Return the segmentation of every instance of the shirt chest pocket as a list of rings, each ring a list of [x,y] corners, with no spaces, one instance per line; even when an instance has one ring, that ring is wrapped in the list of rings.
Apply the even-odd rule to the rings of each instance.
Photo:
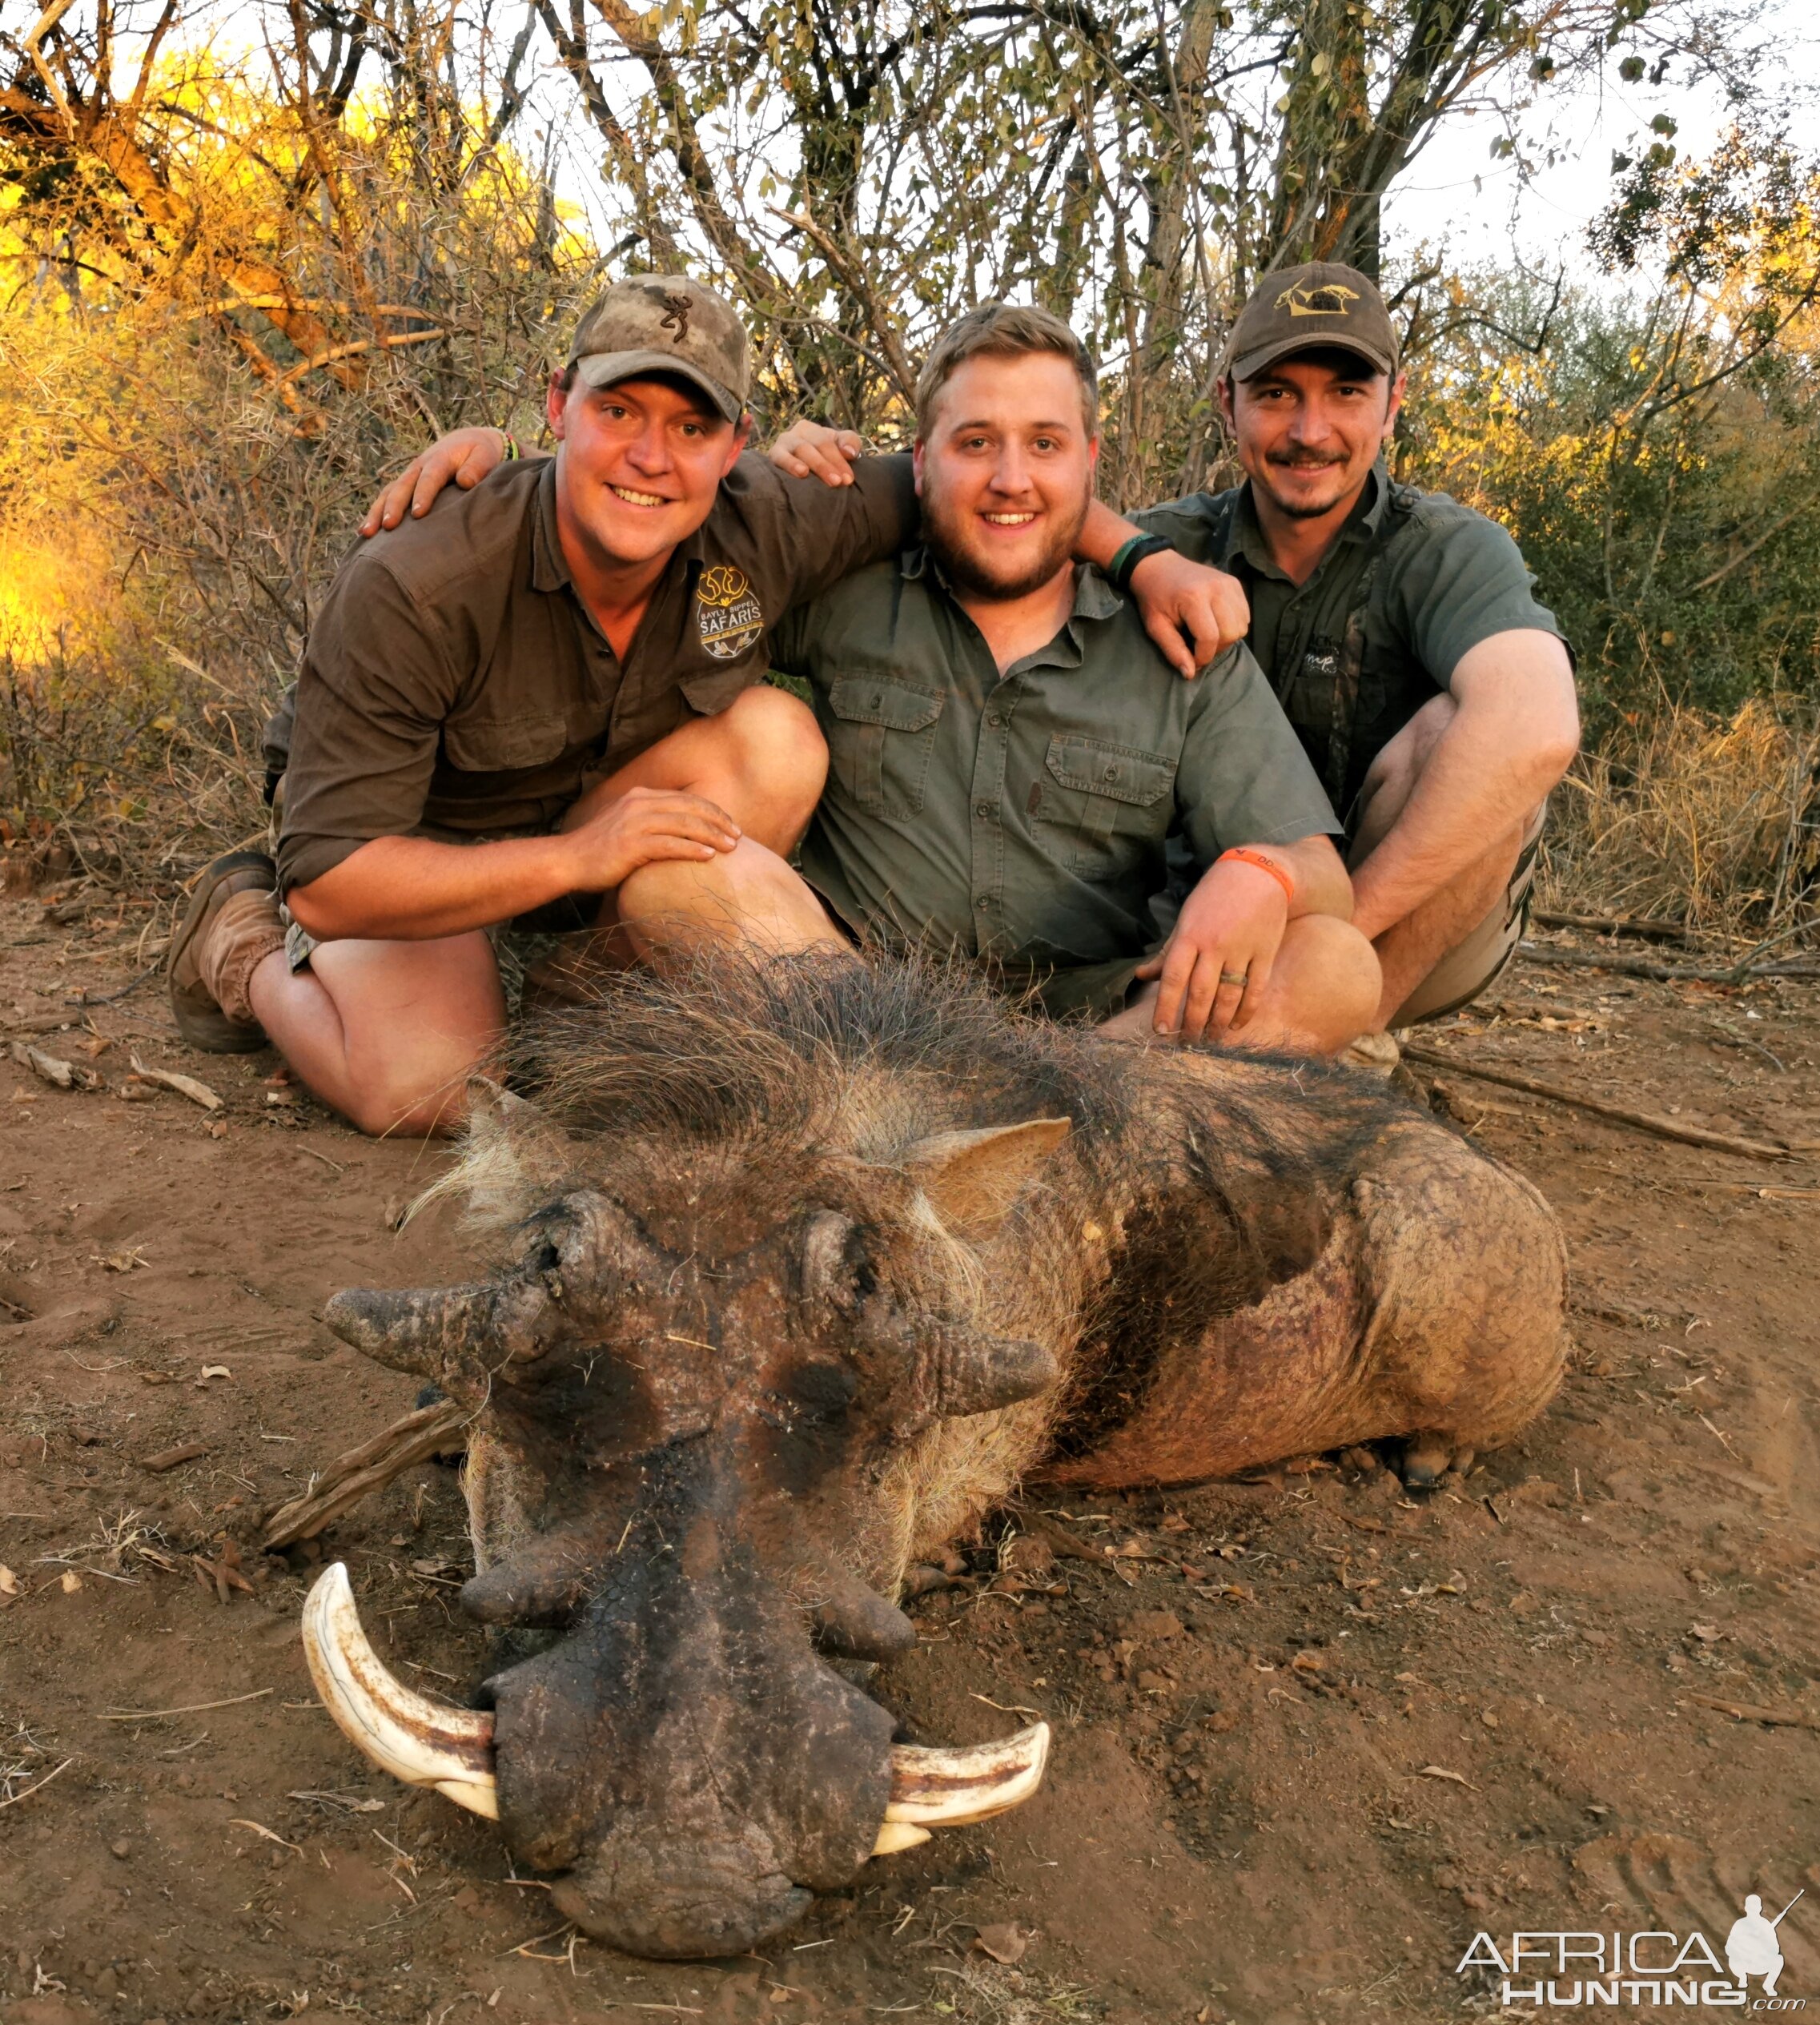
[[[829,690],[830,719],[827,725],[832,774],[837,786],[863,808],[894,818],[916,815],[923,809],[937,725],[946,697],[885,676],[857,675],[837,678]]]
[[[545,765],[556,759],[571,742],[566,717],[561,713],[536,714],[521,713],[504,717],[456,717],[444,723],[442,746],[448,765],[461,771],[480,773],[513,771]]]
[[[1075,736],[1052,737],[1047,753],[1047,769],[1055,784],[1043,798],[1043,814],[1065,834],[1064,857],[1070,870],[1088,878],[1129,869],[1147,848],[1160,848],[1167,835],[1174,807],[1171,795],[1176,762],[1163,755]]]

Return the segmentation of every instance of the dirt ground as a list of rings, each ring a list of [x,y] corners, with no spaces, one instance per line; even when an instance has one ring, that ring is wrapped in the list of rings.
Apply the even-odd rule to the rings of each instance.
[[[1496,1977],[1455,1968],[1476,1931],[1701,1928],[1719,1945],[1747,1890],[1801,1901],[1782,1925],[1783,1993],[1820,2003],[1820,1492],[1814,1160],[1762,1161],[1667,1143],[1449,1072],[1440,1099],[1484,1147],[1534,1177],[1561,1214],[1573,1246],[1576,1356],[1562,1394],[1524,1442],[1414,1497],[1387,1471],[1318,1460],[1260,1482],[1087,1501],[1032,1492],[969,1556],[957,1584],[914,1605],[922,1642],[878,1685],[918,1736],[960,1742],[1001,1734],[1040,1710],[1057,1731],[1046,1790],[1019,1812],[879,1862],[760,1958],[657,1966],[570,1940],[535,1880],[512,1878],[493,1830],[433,1796],[409,1796],[353,1753],[313,1701],[297,1631],[312,1554],[261,1555],[259,1516],[411,1404],[412,1385],[335,1343],[314,1316],[339,1286],[419,1283],[462,1271],[456,1231],[433,1215],[394,1235],[398,1207],[440,1171],[437,1149],[363,1142],[272,1078],[274,1057],[194,1058],[179,1048],[155,981],[87,1015],[70,1001],[127,982],[147,914],[115,906],[58,923],[29,898],[0,906],[0,1033],[73,1063],[103,1087],[62,1092],[10,1057],[0,1064],[0,2020],[9,2025],[342,2015],[433,2024],[661,2015],[734,2022],[922,2015],[979,2021],[1428,2019],[1497,2009]],[[1820,1033],[1812,984],[1711,989],[1526,966],[1432,1045],[1731,1133],[1820,1142]],[[376,1642],[407,1680],[459,1698],[485,1663],[452,1602],[468,1563],[455,1473],[426,1464],[332,1529]],[[213,1085],[219,1114],[128,1078],[135,1058]]]

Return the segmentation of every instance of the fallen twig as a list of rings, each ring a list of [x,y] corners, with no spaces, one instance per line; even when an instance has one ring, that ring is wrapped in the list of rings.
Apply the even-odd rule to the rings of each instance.
[[[164,958],[162,953],[157,959],[140,972],[125,986],[106,994],[91,994],[83,989],[66,1000],[66,1003],[83,1007],[99,1006],[119,1002],[135,991],[163,968]]]
[[[211,1112],[223,1108],[223,1099],[209,1087],[195,1079],[182,1074],[146,1066],[135,1052],[129,1058],[133,1071],[142,1079],[171,1090]]]
[[[1797,1710],[1770,1707],[1731,1701],[1697,1693],[1690,1693],[1686,1698],[1699,1706],[1731,1715],[1738,1720],[1758,1722],[1769,1726],[1797,1726],[1820,1730],[1820,1720]]]
[[[340,1515],[408,1469],[436,1453],[464,1447],[468,1410],[455,1401],[443,1400],[414,1410],[358,1448],[335,1459],[305,1493],[274,1511],[267,1522],[263,1545],[267,1553],[315,1536]]]
[[[270,1695],[274,1690],[268,1688],[237,1696],[198,1705],[187,1705],[157,1711],[136,1710],[106,1712],[97,1716],[98,1720],[115,1722],[131,1722],[159,1720],[189,1714],[207,1712],[238,1705]]]
[[[1681,1124],[1670,1119],[1615,1105],[1513,1072],[1471,1064],[1456,1056],[1404,1043],[1401,1051],[1405,1058],[1431,1068],[1459,1073],[1596,1115],[1665,1139],[1751,1158],[1783,1159],[1796,1157],[1802,1148],[1742,1139]]]
[[[1545,926],[1655,941],[1684,941],[1685,935],[1685,925],[1669,921],[1624,916],[1593,916],[1549,911],[1533,909],[1530,918]]]
[[[1738,985],[1759,978],[1820,978],[1820,962],[1798,959],[1754,964],[1748,962],[1723,967],[1668,965],[1650,958],[1615,951],[1588,951],[1553,948],[1525,940],[1519,947],[1523,960],[1545,965],[1604,970],[1661,982],[1697,982]]]
[[[46,1787],[74,1761],[73,1757],[66,1759],[51,1771],[30,1786],[0,1801],[0,1810],[15,1805]]]

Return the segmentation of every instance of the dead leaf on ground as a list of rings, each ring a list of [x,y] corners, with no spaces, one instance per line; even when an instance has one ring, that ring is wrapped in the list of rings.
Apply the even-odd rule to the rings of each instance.
[[[22,1593],[22,1585],[13,1570],[3,1564],[0,1564],[0,1595],[10,1598]]]
[[[147,1267],[150,1262],[144,1255],[142,1248],[134,1247],[130,1249],[105,1255],[94,1255],[95,1260],[106,1270],[124,1274],[137,1268]]]
[[[232,1375],[231,1369],[224,1365],[204,1365],[200,1370],[195,1382],[199,1386],[216,1378],[231,1380]]]
[[[80,1592],[84,1585],[78,1573],[74,1569],[65,1570],[60,1580],[60,1588],[64,1594],[71,1594]]]
[[[1007,1923],[990,1925],[978,1929],[971,1946],[1002,1965],[1012,1966],[1020,1962],[1027,1950],[1032,1935],[1019,1929],[1015,1924]]]
[[[1460,1773],[1431,1764],[1422,1768],[1417,1775],[1456,1783],[1469,1790],[1476,1792],[1479,1790]]]

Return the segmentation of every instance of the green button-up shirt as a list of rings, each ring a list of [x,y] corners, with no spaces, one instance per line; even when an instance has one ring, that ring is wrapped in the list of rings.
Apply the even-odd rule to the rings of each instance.
[[[1074,612],[1053,641],[999,673],[987,645],[922,549],[861,570],[788,616],[772,637],[773,665],[806,680],[831,753],[830,777],[802,854],[804,874],[849,923],[884,938],[1020,963],[1075,966],[1138,958],[1155,946],[1171,916],[1155,907],[1169,888],[1171,840],[1197,873],[1233,844],[1292,842],[1339,828],[1315,774],[1249,652],[1235,648],[1195,681],[1178,677],[1150,642],[1137,610],[1093,570],[1079,572]]]
[[[1249,483],[1218,494],[1199,494],[1144,512],[1136,518],[1193,559],[1236,575],[1252,604],[1248,643],[1338,808],[1350,810],[1372,759],[1428,698],[1445,690],[1460,658],[1481,641],[1502,631],[1533,628],[1561,637],[1558,621],[1533,597],[1533,579],[1507,530],[1448,496],[1394,483],[1380,461],[1328,555],[1304,585],[1295,586],[1273,561],[1256,516]]]

